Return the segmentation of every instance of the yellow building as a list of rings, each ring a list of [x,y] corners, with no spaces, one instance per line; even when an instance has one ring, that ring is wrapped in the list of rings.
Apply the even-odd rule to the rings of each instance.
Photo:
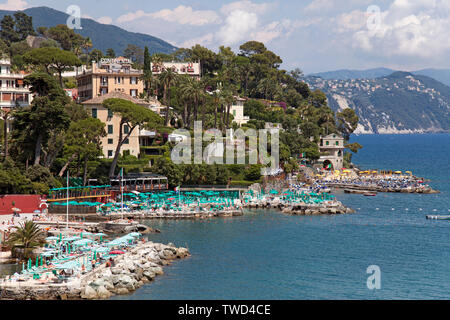
[[[144,82],[139,78],[143,75],[143,70],[136,70],[132,68],[131,60],[121,57],[113,59],[102,59],[99,63],[93,62],[92,67],[76,77],[78,86],[78,92],[80,101],[83,102],[109,93],[120,92],[137,98],[140,94],[144,92]]]
[[[121,118],[113,113],[102,105],[106,99],[114,98],[128,100],[134,103],[147,107],[149,107],[149,103],[132,97],[130,95],[120,92],[110,92],[110,93],[102,95],[86,101],[82,103],[85,108],[92,117],[97,118],[102,121],[105,125],[106,136],[101,138],[103,153],[105,158],[113,158],[118,144],[120,131],[119,132]],[[135,128],[128,139],[122,146],[121,151],[121,155],[128,154],[139,157],[140,153],[140,128]],[[129,133],[129,128],[124,124],[123,131],[123,138]]]

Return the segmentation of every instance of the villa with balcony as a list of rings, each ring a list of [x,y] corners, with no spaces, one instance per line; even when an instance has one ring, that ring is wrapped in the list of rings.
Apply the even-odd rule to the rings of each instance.
[[[17,106],[24,107],[29,105],[33,99],[28,87],[24,85],[24,79],[26,76],[25,72],[14,73],[11,69],[11,62],[9,58],[4,57],[0,59],[0,107],[3,109],[7,108],[7,109],[16,107]]]

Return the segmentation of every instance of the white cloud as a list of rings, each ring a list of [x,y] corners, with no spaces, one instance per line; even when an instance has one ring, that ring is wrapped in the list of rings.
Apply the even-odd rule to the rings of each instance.
[[[445,5],[446,1],[437,0],[433,1],[417,0],[395,0],[387,10],[380,13],[380,22],[376,29],[370,30],[366,26],[362,26],[353,36],[354,41],[353,46],[369,52],[377,52],[381,55],[388,56],[405,56],[423,58],[434,58],[450,54],[450,44],[448,40],[450,36],[450,6]]]
[[[218,38],[226,45],[232,45],[247,38],[248,34],[254,30],[258,25],[258,14],[249,12],[238,9],[238,10],[233,11],[226,17],[225,25],[221,28],[217,34]]]
[[[111,24],[113,21],[114,20],[110,17],[106,16],[98,18],[95,18],[87,14],[82,14],[82,18],[86,19],[90,19],[98,22],[102,24]]]
[[[26,1],[20,0],[7,0],[7,2],[5,3],[1,3],[0,6],[0,10],[9,10],[13,11],[18,10],[23,10],[29,7],[28,3]]]
[[[113,20],[111,17],[105,16],[103,17],[102,17],[96,20],[100,23],[105,24],[111,24]]]
[[[139,10],[135,12],[128,13],[119,17],[117,20],[120,23],[128,22],[144,17],[148,17],[152,18],[161,19],[169,22],[178,23],[184,25],[202,26],[206,25],[220,22],[220,19],[216,12],[208,10],[200,10],[196,11],[191,7],[181,5],[172,10],[168,9],[164,9],[157,12],[151,13],[147,13],[142,10]]]
[[[222,14],[227,15],[237,10],[241,10],[258,14],[263,14],[267,12],[272,6],[273,8],[273,4],[269,3],[252,3],[252,2],[248,0],[244,0],[242,1],[238,1],[227,4],[223,6],[220,10]]]
[[[176,46],[184,48],[190,48],[197,44],[204,46],[207,46],[212,44],[214,40],[214,35],[215,34],[211,33],[206,34],[206,35],[191,39],[187,40],[182,43],[178,45],[176,43],[175,47]]]

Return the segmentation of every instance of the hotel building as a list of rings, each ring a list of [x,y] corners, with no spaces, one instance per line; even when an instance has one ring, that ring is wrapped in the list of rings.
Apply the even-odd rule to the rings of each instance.
[[[27,75],[22,71],[18,73],[11,72],[11,63],[10,59],[5,57],[0,59],[0,107],[3,109],[8,108],[12,108],[18,106],[22,107],[27,106],[32,102],[33,98],[32,94],[30,92],[28,87],[24,85],[24,78]]]
[[[78,92],[79,100],[83,102],[109,93],[118,92],[126,94],[132,97],[137,98],[140,94],[144,92],[144,83],[140,78],[144,71],[133,69],[131,60],[121,57],[113,59],[101,59],[100,63],[92,62],[92,68],[85,71],[77,76]]]
[[[103,102],[107,99],[114,98],[127,100],[139,105],[149,108],[149,103],[130,96],[130,95],[119,91],[108,93],[83,102],[81,102],[89,114],[105,123],[106,136],[101,138],[101,141],[104,158],[113,158],[119,141],[120,127],[121,118],[103,106]],[[150,136],[154,135],[154,133],[139,128],[135,128],[128,139],[123,143],[121,150],[121,155],[128,154],[139,158],[140,152],[140,139]],[[125,124],[123,127],[123,139],[129,132],[130,128]]]

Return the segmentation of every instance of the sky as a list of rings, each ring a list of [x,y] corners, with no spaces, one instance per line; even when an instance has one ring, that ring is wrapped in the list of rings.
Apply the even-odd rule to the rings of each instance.
[[[150,34],[179,47],[189,47],[198,43],[216,52],[221,45],[229,46],[237,53],[240,44],[250,40],[259,40],[283,59],[282,69],[290,70],[299,67],[305,74],[342,69],[365,69],[381,67],[410,71],[427,68],[450,68],[450,0],[262,0],[227,1],[223,0],[194,0],[190,1],[174,0],[157,1],[153,0],[68,0],[0,0],[0,9],[17,10],[39,6],[46,6],[65,12],[69,6],[76,5],[80,7],[82,17],[93,19],[101,23],[116,25],[130,31]]]

